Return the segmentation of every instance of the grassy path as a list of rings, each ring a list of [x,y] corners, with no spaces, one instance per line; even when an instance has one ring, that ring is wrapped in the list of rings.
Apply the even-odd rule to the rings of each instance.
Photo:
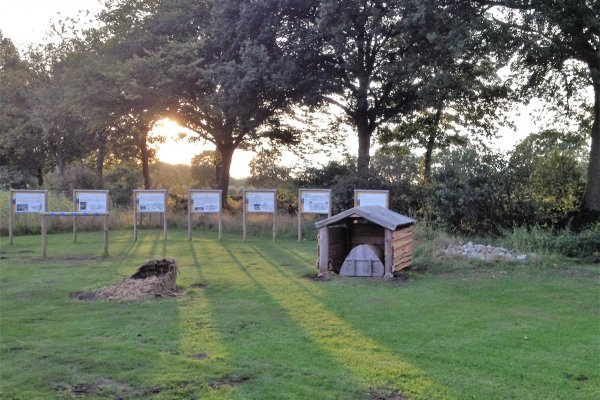
[[[367,279],[334,279],[323,283],[308,278],[315,273],[315,243],[284,240],[274,243],[258,238],[243,244],[237,236],[226,236],[223,242],[214,241],[214,233],[195,233],[193,242],[186,241],[186,231],[170,231],[168,241],[163,241],[158,230],[143,230],[138,243],[130,240],[131,232],[111,232],[111,257],[100,259],[102,237],[96,233],[80,233],[78,244],[72,244],[69,235],[50,235],[47,260],[39,260],[39,237],[17,237],[13,247],[0,238],[0,398],[5,399],[180,399],[372,399],[376,398],[443,399],[600,399],[600,281],[597,267],[570,264],[555,272],[531,267],[485,269],[470,268],[409,274],[408,282],[380,282]],[[183,289],[181,297],[136,303],[83,302],[69,298],[69,292],[87,290],[118,282],[146,260],[165,256],[175,258],[181,268],[178,283]]]

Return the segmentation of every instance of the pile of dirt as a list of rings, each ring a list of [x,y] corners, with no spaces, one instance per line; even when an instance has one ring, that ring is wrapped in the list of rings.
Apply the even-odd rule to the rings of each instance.
[[[177,265],[174,259],[163,259],[161,260],[152,260],[140,266],[136,272],[131,277],[126,279],[121,283],[108,286],[95,291],[71,293],[71,296],[83,300],[96,300],[100,299],[120,302],[133,301],[138,301],[153,298],[171,296],[175,296],[177,291],[176,280],[178,269]]]

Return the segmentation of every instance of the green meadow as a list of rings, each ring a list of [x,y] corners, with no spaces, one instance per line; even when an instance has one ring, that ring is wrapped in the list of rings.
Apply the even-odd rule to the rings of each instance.
[[[285,239],[272,243],[266,236],[252,237],[245,244],[239,235],[226,234],[220,243],[213,231],[197,231],[190,243],[185,230],[172,230],[165,242],[159,230],[141,230],[139,241],[133,243],[130,231],[111,231],[110,256],[102,259],[102,235],[97,232],[81,232],[75,245],[69,234],[49,235],[47,259],[40,259],[40,236],[17,236],[11,247],[6,238],[0,239],[0,399],[496,399],[600,399],[600,272],[598,266],[567,258],[528,264],[482,263],[439,259],[432,254],[431,243],[421,243],[416,250],[415,269],[390,282],[361,278],[316,280],[316,242]],[[72,292],[90,290],[121,281],[149,258],[175,258],[179,266],[179,296],[139,302],[80,301],[68,295]]]

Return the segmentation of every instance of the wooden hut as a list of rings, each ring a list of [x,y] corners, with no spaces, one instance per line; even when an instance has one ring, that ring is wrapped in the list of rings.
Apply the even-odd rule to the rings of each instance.
[[[415,220],[380,206],[356,207],[315,223],[318,233],[318,268],[320,274],[325,274],[330,269],[344,276],[380,276],[391,277],[394,273],[412,265],[413,238],[412,227]]]

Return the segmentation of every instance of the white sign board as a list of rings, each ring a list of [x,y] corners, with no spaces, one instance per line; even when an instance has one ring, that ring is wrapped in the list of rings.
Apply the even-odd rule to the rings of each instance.
[[[13,194],[13,198],[15,206],[15,213],[36,213],[45,212],[45,193],[19,193],[17,192]]]
[[[107,212],[107,193],[99,192],[81,192],[77,194],[77,211],[82,212]]]
[[[361,207],[364,206],[380,206],[386,208],[388,207],[387,200],[387,193],[379,193],[361,192],[357,192],[357,205]]]
[[[301,192],[301,212],[306,213],[325,214],[329,214],[330,204],[330,192]]]
[[[138,204],[138,211],[141,213],[161,213],[165,212],[165,193],[148,193],[138,192],[137,194]]]
[[[274,213],[275,209],[275,192],[246,192],[247,208],[247,212],[264,213]]]
[[[220,199],[220,193],[210,192],[192,192],[192,212],[197,213],[216,213],[220,212],[220,208],[221,204]]]

